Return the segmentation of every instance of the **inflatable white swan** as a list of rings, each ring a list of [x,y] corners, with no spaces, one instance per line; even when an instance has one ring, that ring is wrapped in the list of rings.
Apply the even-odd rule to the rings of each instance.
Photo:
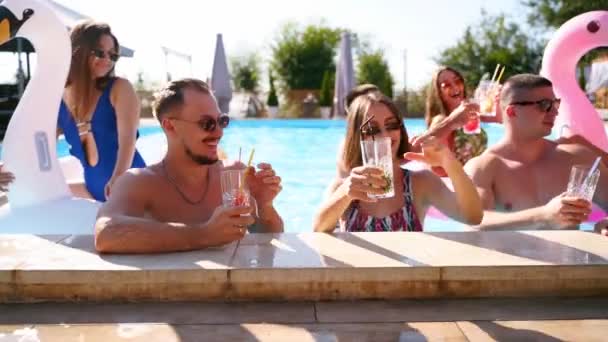
[[[551,80],[557,97],[562,99],[556,127],[569,127],[568,136],[580,135],[599,148],[608,151],[608,141],[603,123],[594,107],[587,98],[578,84],[575,73],[578,62],[586,53],[595,48],[608,45],[608,11],[592,11],[577,16],[564,23],[556,32],[547,46],[544,53],[541,74]]]
[[[37,68],[24,93],[11,119],[3,142],[2,159],[7,170],[13,173],[17,179],[9,186],[8,198],[10,203],[0,209],[0,233],[79,234],[89,234],[93,232],[93,226],[99,204],[95,201],[73,198],[67,185],[56,154],[56,133],[58,110],[71,60],[71,45],[66,28],[47,4],[41,1],[31,0],[6,0],[0,3],[0,44],[16,37],[23,37],[31,42],[37,52]]]

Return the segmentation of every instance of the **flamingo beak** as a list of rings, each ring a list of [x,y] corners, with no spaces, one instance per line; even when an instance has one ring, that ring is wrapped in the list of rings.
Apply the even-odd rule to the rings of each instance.
[[[4,18],[0,18],[0,45],[4,43],[12,38],[10,32],[10,25],[9,20]]]
[[[14,38],[18,31],[21,27],[34,13],[32,9],[26,9],[23,14],[23,18],[19,19],[15,16],[11,10],[5,6],[0,6],[0,45]]]

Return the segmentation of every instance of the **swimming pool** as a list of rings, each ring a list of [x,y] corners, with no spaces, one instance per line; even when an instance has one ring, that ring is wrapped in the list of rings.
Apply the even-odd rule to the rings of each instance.
[[[313,216],[322,200],[326,187],[335,175],[337,150],[345,132],[345,122],[341,120],[233,120],[225,133],[220,145],[232,160],[238,158],[239,146],[243,149],[243,158],[249,155],[251,148],[255,148],[254,162],[270,162],[283,180],[283,190],[277,198],[275,203],[285,222],[286,231],[297,232],[311,231]],[[441,220],[427,217],[424,224],[425,231],[461,231],[464,226],[458,222]],[[496,124],[482,124],[488,133],[490,145],[496,143],[503,134],[503,126]],[[422,133],[426,127],[423,119],[406,119],[406,125],[410,136]],[[147,125],[140,128],[141,136],[163,134],[157,125]],[[60,140],[57,147],[59,156],[69,155],[68,146],[64,140]]]

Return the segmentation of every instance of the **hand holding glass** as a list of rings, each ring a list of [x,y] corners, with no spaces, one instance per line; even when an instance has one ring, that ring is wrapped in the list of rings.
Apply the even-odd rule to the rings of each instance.
[[[381,138],[376,138],[372,140],[361,140],[361,151],[364,166],[373,166],[382,170],[385,176],[383,176],[387,183],[384,194],[374,195],[368,193],[368,197],[373,198],[389,198],[394,196],[394,187],[392,155],[391,140],[388,136]]]
[[[571,170],[570,176],[566,192],[568,196],[581,197],[591,202],[593,198],[599,180],[600,172],[598,168],[587,178],[590,169],[588,166],[580,165],[574,165]]]
[[[245,182],[245,168],[240,170],[223,170],[220,175],[221,177],[222,199],[224,207],[250,206],[251,202],[251,198],[249,190]]]

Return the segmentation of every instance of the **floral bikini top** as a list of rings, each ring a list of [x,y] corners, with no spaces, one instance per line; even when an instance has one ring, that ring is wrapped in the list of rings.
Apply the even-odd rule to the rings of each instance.
[[[450,143],[450,148],[458,160],[464,165],[469,160],[483,153],[487,147],[488,141],[487,133],[482,128],[479,134],[467,134],[461,129],[459,129],[454,131],[449,141]]]
[[[346,231],[352,232],[391,231],[423,231],[422,225],[418,218],[414,208],[410,172],[407,170],[403,170],[404,176],[403,180],[404,186],[403,197],[404,195],[404,206],[388,216],[380,218],[363,213],[360,207],[359,201],[353,201],[347,210],[346,221],[345,220]]]

